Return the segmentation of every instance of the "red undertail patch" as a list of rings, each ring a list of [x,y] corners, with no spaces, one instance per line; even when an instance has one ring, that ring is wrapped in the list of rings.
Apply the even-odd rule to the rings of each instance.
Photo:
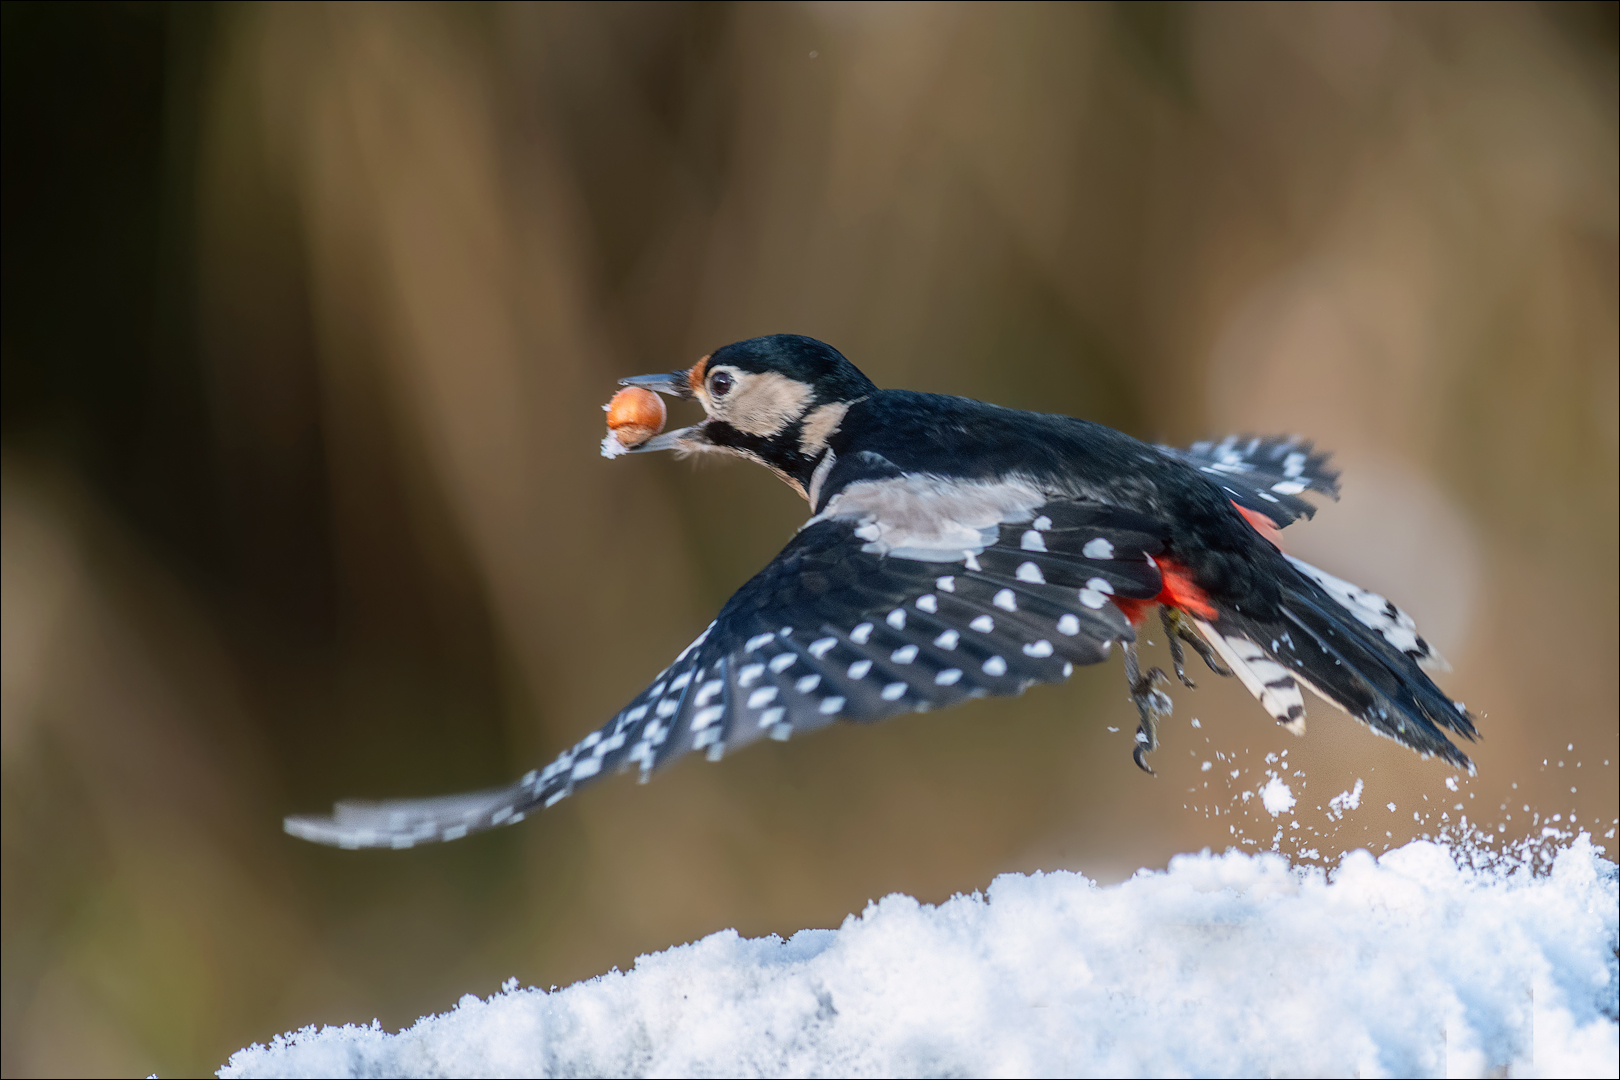
[[[1203,620],[1214,620],[1217,614],[1206,593],[1194,580],[1190,570],[1171,559],[1161,557],[1154,560],[1161,573],[1162,584],[1161,591],[1152,599],[1136,599],[1116,597],[1112,600],[1133,626],[1140,625],[1149,610],[1157,603],[1183,610]]]

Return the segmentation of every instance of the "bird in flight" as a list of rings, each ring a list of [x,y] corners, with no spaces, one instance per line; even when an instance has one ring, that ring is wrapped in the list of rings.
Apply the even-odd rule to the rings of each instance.
[[[628,387],[700,403],[707,417],[695,425],[654,435],[663,420],[638,417],[634,447],[605,440],[604,453],[731,454],[766,466],[809,502],[810,517],[782,551],[726,603],[713,622],[616,716],[544,767],[501,789],[436,798],[337,804],[332,815],[288,817],[289,834],[343,848],[406,848],[512,824],[602,777],[634,766],[642,778],[691,750],[715,759],[762,738],[784,740],[839,720],[862,723],[1066,680],[1078,665],[1098,664],[1118,645],[1139,719],[1133,760],[1147,772],[1160,719],[1169,713],[1168,675],[1138,663],[1137,634],[1155,608],[1168,638],[1175,676],[1187,687],[1183,644],[1221,676],[1235,676],[1279,724],[1303,733],[1306,690],[1420,754],[1473,770],[1445,732],[1475,739],[1474,718],[1424,674],[1446,664],[1395,604],[1280,551],[1277,531],[1314,510],[1305,492],[1337,497],[1337,475],[1310,443],[1296,438],[1230,438],[1181,449],[1152,445],[1083,419],[1008,409],[964,398],[878,388],[833,347],[807,336],[777,335],[730,344],[685,370],[621,380]]]

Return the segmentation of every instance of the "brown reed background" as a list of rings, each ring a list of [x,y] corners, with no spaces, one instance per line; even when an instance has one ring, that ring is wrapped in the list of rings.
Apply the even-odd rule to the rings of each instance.
[[[1617,799],[1617,109],[1615,4],[658,5],[4,5],[4,1074],[206,1073],[239,1046],[309,1022],[406,1022],[503,981],[561,985],[728,926],[752,935],[828,925],[895,889],[935,902],[1010,870],[1074,868],[1107,882],[1182,851],[1272,837],[1277,824],[1231,800],[1286,749],[1304,823],[1331,832],[1317,806],[1362,776],[1368,795],[1332,837],[1284,835],[1285,850],[1382,847],[1433,828],[1441,809],[1519,837],[1552,812],[1609,830]],[[681,367],[721,343],[782,330],[828,339],[880,383],[1095,418],[1149,439],[1183,442],[1234,431],[1303,431],[1339,453],[1345,497],[1288,538],[1298,553],[1403,603],[1457,667],[1442,683],[1484,715],[1479,777],[1452,795],[1444,772],[1316,707],[1305,740],[1282,734],[1230,683],[1178,693],[1156,781],[1129,766],[1130,710],[1117,666],[1083,671],[1067,686],[674,767],[646,788],[610,781],[511,831],[410,854],[333,853],[284,838],[279,817],[348,796],[423,795],[505,782],[598,725],[642,687],[803,520],[803,505],[760,469],[597,457],[602,403],[619,376]]]

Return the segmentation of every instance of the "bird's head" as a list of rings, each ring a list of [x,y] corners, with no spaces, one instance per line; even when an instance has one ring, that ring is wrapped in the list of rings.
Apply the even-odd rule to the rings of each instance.
[[[700,403],[708,417],[701,423],[662,434],[637,447],[635,452],[672,450],[680,454],[715,452],[731,454],[764,463],[803,495],[848,407],[877,390],[873,383],[833,347],[807,336],[784,334],[750,339],[716,350],[685,370],[620,380],[623,385],[637,386]]]

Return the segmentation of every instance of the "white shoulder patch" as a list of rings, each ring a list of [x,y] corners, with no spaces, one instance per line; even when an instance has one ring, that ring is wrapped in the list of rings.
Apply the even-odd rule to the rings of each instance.
[[[807,525],[826,519],[855,519],[855,534],[866,542],[862,551],[928,562],[966,562],[997,541],[1000,524],[1030,522],[1036,509],[1048,501],[1047,496],[1021,480],[993,483],[957,480],[925,473],[873,481],[857,481],[838,493]]]

